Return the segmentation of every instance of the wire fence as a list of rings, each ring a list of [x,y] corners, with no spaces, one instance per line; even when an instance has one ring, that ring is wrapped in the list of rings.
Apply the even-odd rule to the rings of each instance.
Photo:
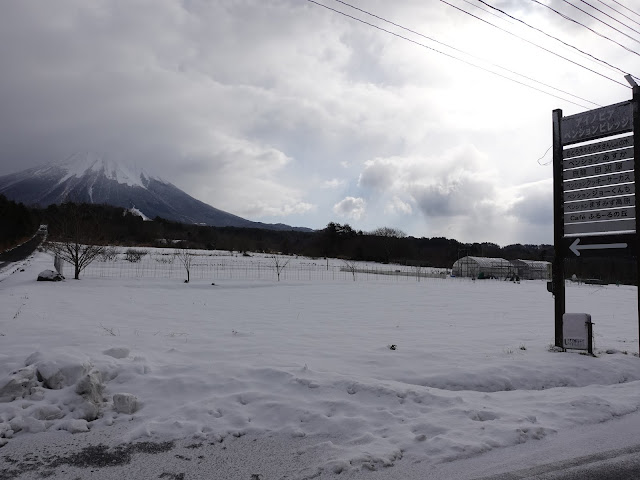
[[[278,280],[278,269],[280,281],[415,281],[437,278],[446,278],[451,274],[445,269],[373,264],[364,262],[345,262],[334,259],[321,259],[317,260],[301,257],[279,256],[275,258],[267,256],[249,256],[226,254],[204,254],[194,253],[190,258],[189,276],[191,280]],[[87,266],[81,275],[85,277],[114,278],[136,278],[187,279],[186,266],[173,254],[151,252],[136,260],[127,260],[126,254],[120,253],[109,258],[96,260]],[[73,271],[72,265],[67,264],[64,268],[68,271]]]

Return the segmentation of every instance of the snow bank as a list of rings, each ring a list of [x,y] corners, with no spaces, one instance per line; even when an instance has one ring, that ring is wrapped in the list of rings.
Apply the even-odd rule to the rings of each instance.
[[[568,286],[568,307],[593,314],[598,357],[548,351],[553,339],[553,304],[544,282],[470,282],[452,279],[415,282],[266,282],[234,281],[185,283],[169,279],[84,278],[54,286],[35,282],[33,274],[51,261],[44,253],[23,273],[7,277],[0,292],[0,302],[8,313],[0,324],[0,444],[16,436],[55,430],[79,432],[127,425],[123,440],[192,438],[216,440],[224,437],[273,432],[311,439],[305,452],[323,452],[305,474],[384,468],[403,458],[430,463],[450,461],[505,446],[541,439],[557,431],[604,421],[639,410],[640,360],[632,354],[637,349],[636,288]]]

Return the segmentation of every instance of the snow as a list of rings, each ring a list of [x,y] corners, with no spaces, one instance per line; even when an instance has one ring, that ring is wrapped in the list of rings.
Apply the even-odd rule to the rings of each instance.
[[[139,216],[145,221],[150,221],[151,219],[144,214],[144,213],[134,206],[132,208],[125,210],[127,211],[133,215]]]
[[[66,170],[66,174],[60,179],[59,184],[72,177],[81,177],[91,172],[102,172],[107,179],[115,180],[119,183],[131,186],[137,186],[142,188],[146,188],[144,178],[151,178],[148,174],[133,164],[118,160],[105,155],[101,155],[93,152],[82,152],[73,155],[65,160],[54,164],[58,167]],[[92,195],[91,189],[89,194]]]
[[[37,273],[53,264],[49,254],[39,253],[22,267],[4,274],[0,290],[0,444],[54,432],[117,431],[122,441],[179,439],[214,440],[271,434],[305,443],[299,452],[308,462],[290,474],[297,476],[374,470],[404,462],[437,465],[520,444],[530,444],[639,411],[640,403],[636,287],[567,284],[567,311],[592,314],[597,356],[549,351],[553,340],[553,301],[544,281],[513,282],[406,276],[357,274],[336,270],[341,262],[333,260],[326,268],[334,275],[318,275],[326,261],[292,257],[278,282],[268,257],[216,256],[201,251],[193,265],[208,263],[208,267],[193,271],[189,285],[182,282],[179,262],[159,262],[161,251],[155,250],[145,257],[147,268],[121,260],[92,264],[79,281],[36,282]],[[213,269],[210,258],[226,267]],[[405,267],[384,266],[394,271]]]

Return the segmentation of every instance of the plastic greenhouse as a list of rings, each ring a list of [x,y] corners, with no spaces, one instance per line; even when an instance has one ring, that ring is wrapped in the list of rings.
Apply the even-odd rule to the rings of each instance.
[[[546,261],[539,261],[518,259],[512,262],[516,268],[518,276],[522,279],[532,280],[541,279],[551,280],[551,263]]]
[[[505,278],[510,277],[516,274],[516,268],[512,263],[505,259],[500,258],[478,257],[467,256],[457,260],[453,265],[452,270],[452,275],[459,277],[486,278]]]

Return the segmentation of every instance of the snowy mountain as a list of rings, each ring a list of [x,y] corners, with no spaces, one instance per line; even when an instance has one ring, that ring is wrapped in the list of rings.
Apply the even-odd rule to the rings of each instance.
[[[141,215],[152,219],[158,216],[168,220],[191,224],[201,224],[220,227],[227,226],[284,230],[308,230],[310,229],[292,227],[282,224],[268,224],[250,221],[215,208],[192,197],[165,180],[151,175],[133,165],[128,165],[105,156],[84,152],[72,156],[65,160],[37,167],[0,177],[0,193],[17,202],[43,207],[68,201],[111,205],[128,209],[135,208]]]

